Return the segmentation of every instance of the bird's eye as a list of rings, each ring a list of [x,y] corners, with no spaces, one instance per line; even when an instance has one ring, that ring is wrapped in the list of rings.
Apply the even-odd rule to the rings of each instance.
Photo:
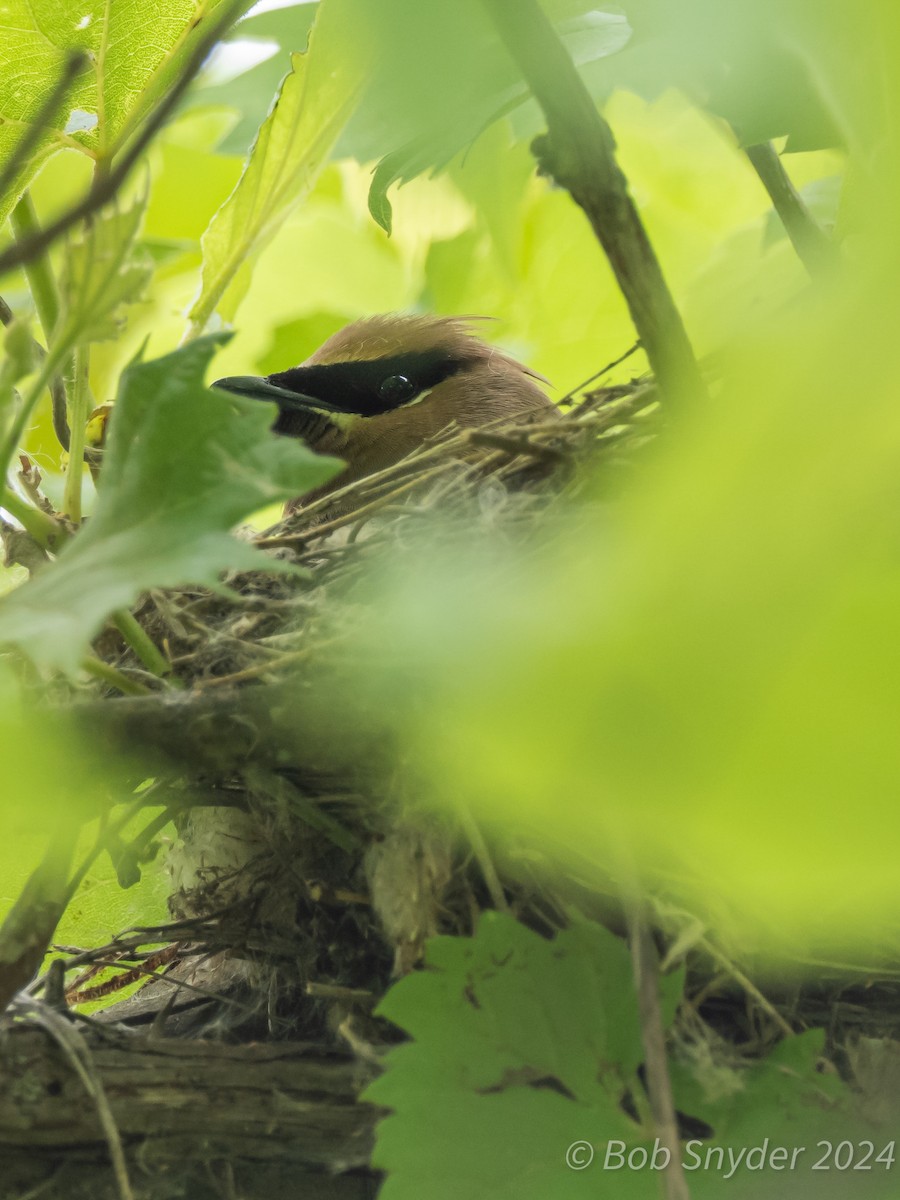
[[[412,380],[402,374],[397,374],[385,378],[378,387],[378,397],[386,403],[395,405],[411,398],[416,393],[416,387]]]

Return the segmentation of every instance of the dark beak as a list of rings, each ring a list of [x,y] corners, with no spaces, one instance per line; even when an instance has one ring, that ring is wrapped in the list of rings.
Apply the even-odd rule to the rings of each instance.
[[[245,376],[235,376],[218,379],[210,386],[253,399],[272,401],[277,404],[282,413],[291,411],[303,413],[315,412],[328,413],[336,413],[341,411],[338,407],[318,398],[277,386],[263,377]]]

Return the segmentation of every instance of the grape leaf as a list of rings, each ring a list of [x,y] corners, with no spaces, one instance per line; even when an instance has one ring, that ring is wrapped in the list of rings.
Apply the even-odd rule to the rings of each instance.
[[[217,586],[219,573],[229,568],[278,568],[279,564],[228,532],[252,511],[309,490],[336,473],[338,462],[316,455],[299,442],[270,433],[275,407],[204,387],[203,376],[214,351],[227,339],[219,335],[204,338],[158,360],[133,363],[123,374],[104,458],[97,508],[87,525],[62,551],[57,561],[0,602],[0,640],[19,645],[37,663],[73,671],[108,614],[130,604],[143,589],[193,583]]]
[[[50,155],[69,145],[99,159],[108,157],[114,143],[148,112],[174,80],[186,55],[206,32],[208,20],[224,0],[66,0],[7,0],[0,9],[0,162],[7,161],[38,112],[52,82],[60,77],[67,50],[80,49],[86,53],[89,65],[76,79],[65,101],[39,137],[32,152],[0,201],[0,224],[30,181]]]
[[[502,913],[484,913],[473,939],[440,937],[429,942],[425,970],[406,976],[390,990],[377,1011],[405,1029],[415,1040],[388,1052],[386,1073],[367,1088],[366,1098],[395,1110],[379,1127],[375,1164],[391,1171],[381,1193],[385,1200],[427,1196],[432,1200],[453,1200],[461,1194],[537,1198],[560,1195],[596,1196],[597,1181],[567,1170],[564,1152],[577,1139],[598,1143],[614,1138],[636,1140],[640,1131],[620,1105],[643,1057],[630,955],[624,943],[600,926],[579,921],[549,942]],[[681,975],[662,980],[666,1020],[670,1022],[682,990]],[[641,1180],[624,1181],[619,1195],[641,1197]]]

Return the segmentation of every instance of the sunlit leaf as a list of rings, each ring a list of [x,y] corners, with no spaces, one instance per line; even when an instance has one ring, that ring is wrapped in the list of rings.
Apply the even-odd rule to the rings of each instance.
[[[192,96],[191,106],[222,105],[237,111],[239,118],[217,148],[222,155],[246,154],[266,116],[283,78],[290,68],[290,54],[305,48],[318,6],[314,3],[296,3],[276,10],[249,15],[235,26],[226,42],[274,44],[274,53],[268,58],[224,82],[199,80]]]
[[[223,294],[249,256],[265,245],[314,182],[358,98],[366,77],[366,54],[363,30],[356,36],[348,36],[348,30],[359,26],[355,0],[322,0],[307,53],[292,55],[292,70],[284,82],[273,109],[260,130],[244,172],[234,192],[216,214],[202,240],[203,252],[202,290],[190,314],[196,328],[201,329],[221,301]]]
[[[87,52],[89,66],[77,79],[55,119],[42,134],[6,196],[0,198],[0,222],[4,219],[27,183],[49,156],[66,145],[81,146],[87,154],[104,157],[117,138],[146,112],[172,82],[191,47],[206,33],[209,19],[223,0],[112,0],[9,0],[0,11],[0,161],[7,161],[44,100],[50,84],[59,77],[67,49],[77,48]]]

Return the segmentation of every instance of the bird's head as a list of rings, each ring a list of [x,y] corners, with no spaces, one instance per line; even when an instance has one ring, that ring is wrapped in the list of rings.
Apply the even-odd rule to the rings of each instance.
[[[470,319],[441,317],[384,315],[356,321],[336,333],[299,366],[263,377],[241,376],[219,379],[213,386],[248,397],[272,401],[278,406],[275,432],[304,439],[314,450],[345,459],[348,467],[327,490],[382,469],[403,458],[452,423],[471,427],[533,411],[556,411],[535,380],[542,378],[472,333]]]

